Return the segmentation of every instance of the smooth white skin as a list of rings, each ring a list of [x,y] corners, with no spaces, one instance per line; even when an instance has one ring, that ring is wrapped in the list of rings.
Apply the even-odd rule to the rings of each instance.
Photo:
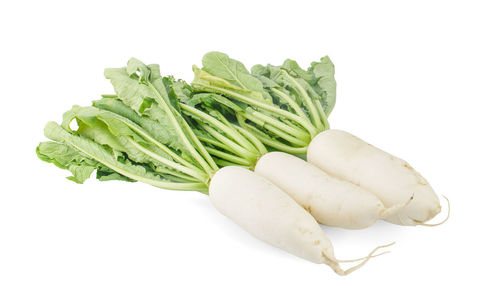
[[[384,220],[401,225],[415,225],[429,220],[441,211],[439,199],[427,181],[405,161],[375,147],[349,133],[339,130],[327,130],[317,135],[310,143],[307,154],[307,160],[330,175],[355,184],[373,193],[383,202],[386,207],[391,207],[409,202],[406,206],[393,215],[389,216]]]
[[[329,265],[339,274],[346,274],[339,266],[334,256],[332,244],[313,217],[284,192],[269,181],[253,172],[243,168],[234,166],[228,166],[219,170],[212,178],[209,189],[210,200],[216,209],[239,225],[255,237],[269,244],[315,263],[323,263]]]
[[[320,223],[326,225],[352,229],[360,229],[370,226],[378,220],[385,209],[384,204],[373,194],[349,182],[333,177],[311,164],[295,156],[281,152],[270,152],[260,158],[254,172],[264,177],[283,190],[305,209]]]

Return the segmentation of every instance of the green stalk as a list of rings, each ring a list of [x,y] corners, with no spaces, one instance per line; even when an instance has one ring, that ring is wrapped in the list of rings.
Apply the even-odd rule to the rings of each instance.
[[[132,139],[127,136],[128,142],[145,154],[154,159],[160,162],[166,166],[176,170],[184,173],[190,176],[194,177],[203,182],[208,182],[208,175],[198,170],[194,170],[180,165],[175,162],[161,156],[145,148],[141,145]]]
[[[234,163],[223,160],[218,158],[214,158],[214,159],[218,165],[222,166],[220,167],[230,166],[234,166]],[[251,170],[253,170],[254,169],[250,166],[238,165],[241,167]]]
[[[108,110],[105,110],[115,117],[123,122],[133,130],[146,139],[151,142],[160,149],[166,153],[176,161],[187,167],[191,169],[196,170],[203,174],[201,170],[192,164],[181,157],[176,153],[169,148],[158,141],[152,137],[144,130],[140,126],[126,118],[122,116]]]
[[[223,123],[232,129],[236,131],[241,138],[246,144],[247,145],[244,146],[249,148],[247,149],[253,153],[260,153],[259,149],[256,147],[255,142],[254,142],[246,137],[245,135],[240,132],[237,131],[237,125],[234,124],[230,122],[218,111],[215,110],[213,111]],[[257,142],[259,142],[258,139]]]
[[[255,134],[262,142],[271,147],[276,149],[277,150],[292,154],[303,154],[307,153],[307,147],[294,148],[287,145],[282,144],[276,141],[270,139],[266,137],[259,134]]]
[[[196,178],[190,176],[165,167],[164,167],[159,168],[157,167],[153,169],[158,172],[161,175],[166,174],[170,175],[169,176],[165,178],[169,178],[178,182],[186,183],[187,182],[198,182],[200,181]]]
[[[311,115],[313,124],[319,129],[322,129],[323,127],[316,107],[312,101],[310,97],[304,89],[295,79],[296,78],[291,77],[286,71],[282,70],[282,72],[288,80],[290,80],[303,98],[306,102],[306,105]]]
[[[248,115],[248,113],[240,114],[247,119],[252,121],[282,138],[288,141],[293,144],[300,146],[307,146],[309,141],[305,141],[292,135],[290,135],[275,127],[269,124],[266,124],[266,122],[254,116]]]
[[[250,160],[254,159],[256,156],[240,146],[226,138],[214,129],[209,126],[205,125],[201,125],[207,132],[218,140],[236,151],[238,155],[242,156],[247,159]]]
[[[265,115],[257,111],[253,110],[249,111],[246,111],[251,115],[252,115],[265,122],[295,137],[308,141],[310,140],[310,138],[308,134],[300,129],[299,128],[290,126],[270,116]]]
[[[223,152],[214,148],[206,147],[207,151],[212,155],[236,164],[245,165],[251,165],[251,162],[247,160],[228,153]]]
[[[153,168],[153,170],[157,172],[160,176],[177,183],[199,182],[200,181],[194,178],[167,168]]]
[[[297,115],[298,115],[304,119],[308,119],[308,118],[300,106],[291,98],[286,94],[274,88],[271,88],[271,91],[277,95],[279,95],[281,98],[286,100],[288,104],[293,108]]]
[[[247,130],[239,126],[235,125],[235,127],[236,129],[250,140],[258,150],[259,154],[262,155],[266,154],[268,152],[267,150],[260,140]]]
[[[221,122],[210,115],[195,108],[185,104],[181,103],[180,107],[187,112],[198,117],[203,120],[213,125],[214,127],[219,129],[236,141],[239,144],[245,148],[251,150],[255,150],[249,142],[242,136],[230,127]]]
[[[197,148],[201,151],[202,155],[208,163],[210,167],[211,166],[212,170],[208,171],[211,175],[216,172],[219,168],[210,155],[205,149],[203,145],[202,145],[200,141],[191,128],[183,118],[182,121],[183,125],[187,131],[189,136],[190,136]]]
[[[237,151],[236,151],[230,147],[229,147],[226,145],[217,140],[204,135],[199,134],[198,137],[202,142],[208,143],[214,146],[219,148],[230,152],[234,154],[237,154]]]
[[[315,102],[318,109],[318,111],[320,114],[321,119],[323,123],[323,130],[327,130],[330,129],[330,125],[329,124],[328,119],[319,100],[315,99]]]
[[[255,127],[243,122],[244,123],[239,123],[245,128],[251,130],[255,136],[256,137],[263,143],[277,150],[292,154],[306,154],[307,152],[307,146],[301,147],[300,148],[290,147],[289,145],[283,144],[275,140],[270,139],[266,134],[256,128]]]
[[[211,91],[225,95],[244,102],[248,104],[271,112],[275,114],[289,119],[304,127],[311,135],[312,139],[318,132],[314,126],[312,125],[310,121],[290,112],[281,109],[277,107],[273,104],[267,104],[252,99],[240,94],[232,92],[232,91],[225,89],[193,82],[192,85],[202,87]]]
[[[201,156],[188,139],[185,134],[175,117],[173,113],[170,105],[166,103],[166,102],[161,95],[152,84],[148,82],[148,86],[152,89],[156,96],[157,100],[160,105],[165,111],[168,116],[168,119],[173,122],[175,130],[179,137],[191,154],[191,155],[202,167],[206,172],[213,172],[214,168]],[[203,154],[204,149],[200,142],[200,148]],[[188,132],[191,130],[188,126]],[[183,118],[180,119],[184,120]],[[191,138],[192,137],[190,133]]]
[[[79,151],[84,154],[88,157],[97,161],[116,172],[129,178],[138,181],[149,184],[153,186],[165,189],[174,190],[197,191],[206,191],[207,185],[203,183],[177,183],[173,182],[159,181],[140,176],[129,172],[118,167],[102,159],[88,151],[70,142],[65,143],[69,145],[74,149]]]

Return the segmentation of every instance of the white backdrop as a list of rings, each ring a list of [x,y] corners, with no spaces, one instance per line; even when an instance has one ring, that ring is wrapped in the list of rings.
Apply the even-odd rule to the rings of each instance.
[[[0,303],[309,303],[407,303],[471,301],[485,303],[498,302],[498,245],[499,183],[500,79],[499,10],[493,1],[281,1],[94,1],[76,2],[72,1],[7,1],[0,4],[1,58],[1,114],[0,291]],[[69,174],[37,159],[34,152],[39,141],[43,140],[43,125],[50,120],[60,121],[62,113],[74,104],[86,104],[112,89],[103,76],[103,68],[123,66],[131,55],[149,63],[160,63],[164,74],[173,74],[191,81],[191,64],[200,64],[203,53],[218,49],[251,65],[258,63],[280,64],[286,58],[296,59],[304,66],[328,53],[337,67],[338,102],[330,119],[332,127],[346,130],[406,160],[426,177],[438,192],[448,196],[452,205],[450,221],[439,227],[399,227],[382,222],[360,231],[325,228],[340,259],[362,256],[376,245],[396,240],[392,253],[370,261],[365,267],[347,277],[338,277],[326,266],[313,264],[280,251],[255,239],[217,212],[203,194],[167,191],[136,183],[90,181],[80,186],[63,178]]]

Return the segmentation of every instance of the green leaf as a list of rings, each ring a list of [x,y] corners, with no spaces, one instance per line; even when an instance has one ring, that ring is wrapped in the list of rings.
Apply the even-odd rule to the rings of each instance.
[[[241,62],[230,58],[226,54],[219,52],[209,52],[202,58],[203,67],[201,71],[196,67],[193,68],[195,73],[195,79],[192,84],[194,86],[203,86],[203,84],[207,85],[207,88],[212,87],[226,89],[251,98],[261,102],[269,104],[273,102],[268,92],[264,90],[262,83],[258,79],[251,75]]]
[[[192,158],[203,168],[206,173],[211,174],[217,169],[217,166],[203,147],[179,112],[178,101],[177,99],[170,100],[169,96],[168,79],[162,78],[158,64],[146,65],[134,58],[129,60],[126,68],[118,69],[107,69],[105,72],[106,77],[110,79],[120,100],[133,109],[142,117],[148,117],[162,124],[170,134],[171,141],[168,145],[180,151],[182,155]]]
[[[219,52],[210,52],[205,54],[202,60],[203,70],[217,77],[221,78],[234,85],[249,91],[255,91],[264,94],[265,92],[261,83],[251,75],[241,62],[230,58],[226,54]]]
[[[55,142],[41,142],[36,149],[37,156],[43,161],[52,163],[58,167],[64,169],[69,170],[73,175],[67,178],[77,183],[82,183],[89,178],[94,170],[99,169],[100,164],[86,157],[82,154],[64,144]]]
[[[118,95],[122,100],[126,101],[127,105],[139,113],[143,113],[145,109],[151,107],[152,101],[154,95],[151,91],[148,86],[140,83],[138,77],[133,77],[127,73],[127,68],[107,68],[104,73],[105,77],[109,79]]]
[[[176,150],[182,150],[182,146],[175,135],[175,131],[170,124],[163,124],[146,116],[140,116],[129,107],[124,104],[121,100],[113,98],[103,98],[103,99],[94,101],[93,104],[94,107],[112,112],[133,122],[141,127],[157,141]]]
[[[237,112],[244,112],[248,106],[240,102],[232,100],[220,95],[212,93],[199,93],[195,95],[189,100],[187,104],[193,106],[199,105],[203,105],[203,108],[207,110],[207,111],[212,110],[220,110],[225,113],[232,113],[232,111]]]
[[[283,84],[282,70],[278,67],[268,65],[265,67],[262,65],[256,65],[252,67],[252,74],[263,83],[266,90],[270,90],[276,104],[287,109],[288,111],[305,117],[308,112],[307,108],[303,106],[303,101],[295,91],[290,91],[278,83],[279,82]],[[309,119],[311,118],[307,117],[305,118]]]
[[[315,80],[315,85],[313,86],[316,91],[321,97],[321,102],[326,115],[327,116],[330,114],[336,102],[336,81],[334,77],[335,72],[335,68],[329,57],[325,56],[320,59],[320,62],[313,62],[309,68],[309,72],[314,74]]]
[[[127,177],[119,174],[108,168],[104,167],[102,167],[96,171],[96,178],[100,181],[105,181],[118,180],[131,182],[135,182],[134,180],[130,179]]]
[[[313,83],[314,81],[314,75],[313,75],[307,71],[303,70],[296,61],[290,59],[286,59],[281,67],[287,71],[291,76],[296,78],[300,78],[304,80],[309,83]]]
[[[197,93],[212,93],[224,96],[225,100],[237,105],[244,111],[229,107],[221,101],[215,98],[202,98],[197,100],[193,98],[191,102],[205,111],[214,109],[214,102],[220,105],[219,111],[231,121],[233,116],[243,123],[248,123],[273,138],[291,146],[293,151],[297,151],[297,146],[301,146],[301,152],[312,137],[323,130],[326,124],[322,122],[323,114],[318,112],[321,107],[319,96],[305,80],[289,76],[284,68],[280,67],[256,65],[253,70],[251,75],[240,62],[232,59],[221,53],[213,52],[207,54],[203,59],[203,66],[201,70],[194,66],[195,77],[191,85]],[[229,109],[230,111],[220,111],[220,109]],[[262,137],[269,142],[268,138]],[[308,117],[309,112],[313,114]],[[249,129],[250,134],[254,133]],[[256,80],[259,84],[255,85]]]
[[[175,102],[173,105],[179,112],[180,110],[178,103],[182,102],[186,103],[189,100],[193,90],[185,81],[181,80],[176,80],[173,76],[163,77],[163,82],[167,90],[170,100]]]
[[[112,112],[94,107],[84,107],[74,106],[71,110],[64,115],[65,119],[64,124],[69,124],[70,120],[76,119],[79,126],[77,133],[91,139],[100,144],[111,148],[115,152],[125,153],[129,159],[137,163],[146,164],[158,172],[186,178],[186,174],[201,181],[206,181],[207,177],[200,169],[196,171],[193,164],[187,163],[171,150],[155,141],[147,131],[125,117],[116,114]],[[174,158],[180,165],[173,162]]]
[[[319,101],[327,117],[330,114],[335,104],[336,94],[336,82],[334,77],[335,69],[333,64],[328,56],[320,58],[320,62],[313,62],[307,71],[301,68],[296,61],[289,59],[285,60],[283,65],[279,66],[267,65],[268,66],[258,65],[252,66],[252,74],[260,80],[266,88],[272,87],[275,83],[290,90],[289,95],[297,95],[297,92],[293,92],[294,85],[281,71],[285,71],[310,95],[311,99]],[[301,98],[296,98],[296,102],[302,105]],[[304,110],[308,112],[308,108],[302,107]],[[274,81],[274,84],[268,81],[270,80]]]
[[[74,153],[75,150],[83,158],[87,167],[89,166],[88,162],[95,168],[101,168],[98,172],[98,178],[104,180],[117,179],[115,173],[122,175],[132,180],[144,182],[162,188],[180,190],[187,190],[206,191],[207,187],[205,184],[196,182],[190,183],[180,183],[171,181],[156,173],[149,170],[147,166],[136,165],[122,155],[122,154],[83,136],[69,132],[54,122],[49,122],[44,129],[45,136],[52,140],[63,144],[69,148],[67,151]],[[75,158],[78,164],[83,162],[79,159],[63,153],[54,153],[55,149],[51,146],[51,150],[44,147],[45,143],[42,147],[37,150],[42,160],[46,161],[51,160],[59,166],[74,172],[75,181],[82,182],[87,178],[90,168],[79,169],[75,167]],[[66,155],[64,157],[58,156],[62,154]],[[68,159],[73,160],[68,163]]]
[[[236,92],[240,94],[252,94],[252,91],[246,89],[239,86],[235,85],[224,79],[214,75],[210,74],[210,73],[195,66],[193,66],[193,70],[195,75],[195,79],[191,85],[196,89],[196,86],[203,86],[226,89],[230,91]],[[262,97],[257,94],[256,98]]]
[[[146,122],[149,126],[165,130],[155,132],[156,134],[161,133],[161,142],[176,150],[180,151],[185,155],[191,155],[191,150],[186,146],[193,143],[187,143],[182,141],[178,132],[183,132],[180,114],[171,107],[169,98],[158,65],[145,65],[136,59],[133,58],[129,60],[126,68],[114,68],[105,70],[105,74],[106,78],[110,79],[121,102],[130,107],[143,117],[145,117],[157,122],[157,124],[153,124]],[[171,111],[173,116],[167,115],[166,110]],[[123,112],[123,106],[119,109]],[[107,100],[108,104],[113,102]],[[134,117],[137,123],[138,119]],[[133,116],[129,113],[128,116]]]

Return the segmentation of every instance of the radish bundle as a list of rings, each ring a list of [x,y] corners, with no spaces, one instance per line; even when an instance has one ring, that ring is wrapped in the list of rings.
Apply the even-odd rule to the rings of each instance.
[[[214,177],[210,186],[210,197],[213,204],[220,212],[233,220],[254,236],[268,243],[312,262],[330,266],[337,274],[342,275],[348,274],[362,266],[373,256],[378,249],[386,247],[393,244],[376,247],[366,258],[362,258],[363,262],[346,270],[340,268],[339,263],[352,261],[342,261],[335,258],[332,245],[313,217],[284,192],[266,179],[253,172],[237,166],[228,166],[219,170]]]
[[[225,116],[232,103],[219,107],[213,105],[226,103],[225,98],[211,92],[197,93],[186,84],[171,77],[162,77],[158,65],[146,65],[132,58],[124,68],[106,69],[105,76],[112,82],[116,95],[107,95],[86,107],[75,106],[63,115],[62,125],[50,121],[45,128],[45,135],[53,141],[39,143],[37,150],[38,158],[72,172],[71,180],[82,184],[95,170],[97,179],[104,181],[109,180],[140,181],[161,188],[174,190],[197,191],[208,194],[214,206],[222,213],[256,237],[276,247],[313,262],[329,265],[339,276],[348,274],[365,264],[381,246],[376,248],[365,258],[347,261],[335,259],[332,245],[314,218],[291,197],[273,183],[244,167],[253,168],[258,159],[268,151],[254,133],[234,124]],[[359,264],[346,270],[340,268],[340,263],[361,260]],[[78,126],[75,131],[71,125],[74,120]],[[219,170],[219,166],[227,167]]]
[[[328,130],[315,137],[309,147],[307,157],[308,161],[330,174],[344,180],[357,184],[373,193],[389,206],[397,206],[402,201],[408,200],[409,202],[405,208],[401,208],[396,214],[389,215],[385,220],[396,224],[407,225],[431,225],[424,223],[439,213],[441,208],[438,198],[428,182],[406,162],[379,149],[346,132],[338,130]],[[323,160],[328,156],[328,161]]]
[[[242,63],[219,52],[209,52],[202,59],[203,68],[193,67],[195,76],[191,84],[196,92],[214,93],[221,96],[212,102],[225,109],[226,119],[234,121],[261,141],[272,150],[280,151],[298,155],[307,154],[308,161],[331,176],[356,185],[375,194],[385,206],[385,210],[379,209],[374,198],[363,200],[362,206],[371,201],[371,207],[364,210],[373,210],[371,217],[353,215],[353,220],[345,222],[345,217],[332,218],[319,210],[329,200],[325,198],[317,203],[314,214],[317,220],[336,226],[351,228],[362,228],[372,224],[375,216],[400,225],[430,225],[425,223],[441,211],[438,197],[425,179],[404,161],[365,143],[344,132],[330,130],[327,118],[335,104],[336,97],[336,82],[334,78],[334,67],[329,57],[324,57],[318,62],[313,62],[308,70],[303,70],[294,60],[286,60],[281,66],[265,65],[255,65],[249,73]],[[301,190],[295,188],[299,185],[284,174],[280,174],[278,167],[265,169],[257,164],[257,170],[292,196],[305,208],[312,208],[311,195],[299,195]],[[348,204],[346,198],[329,205],[333,208]],[[274,160],[279,160],[284,163],[288,161],[284,156],[274,156]]]
[[[351,229],[366,228],[381,219],[400,225],[436,225],[425,223],[441,211],[439,200],[427,181],[404,161],[374,147],[344,131],[330,129],[327,118],[335,105],[336,89],[333,64],[327,56],[304,71],[294,60],[286,60],[282,66],[256,65],[249,72],[242,63],[218,52],[210,52],[203,57],[203,68],[193,67],[195,78],[191,84],[173,77],[162,77],[158,65],[148,65],[131,58],[126,67],[106,69],[104,74],[112,83],[116,94],[103,96],[87,107],[75,106],[64,114],[62,123],[48,122],[44,133],[51,141],[40,143],[36,150],[39,158],[71,172],[70,180],[82,184],[94,171],[98,180],[140,181],[164,189],[201,192],[208,195],[215,208],[256,237],[276,247],[313,262],[325,264],[341,275],[350,273],[365,264],[382,246],[376,248],[366,257],[354,260],[337,260],[333,253],[333,246],[319,226],[321,224]],[[358,265],[345,270],[340,267],[340,263],[361,261]],[[76,121],[76,130],[71,124]]]
[[[250,169],[255,168],[255,172],[263,176],[281,188],[307,210],[322,224],[351,229],[359,229],[368,227],[380,219],[395,214],[404,205],[397,205],[387,209],[376,196],[356,185],[328,175],[303,160],[288,154],[274,152],[269,155],[260,140],[259,134],[255,134],[252,130],[240,126],[236,117],[230,114],[235,111],[239,115],[245,115],[245,111],[253,111],[248,107],[241,111],[242,104],[212,92],[197,93],[195,88],[181,81],[172,82],[173,93],[180,101],[180,108],[187,121],[196,129],[198,138],[206,145],[206,148],[219,165],[226,166],[230,165],[243,166]],[[227,143],[227,139],[222,140],[222,145],[213,142],[214,138],[224,136],[235,140]],[[247,152],[253,157],[246,157]]]
[[[405,205],[397,205],[391,208],[386,208],[380,200],[373,194],[354,184],[330,176],[310,163],[292,155],[280,152],[270,152],[259,159],[255,169],[256,173],[271,181],[286,192],[311,214],[321,224],[351,229],[360,229],[370,226],[380,219],[384,219],[398,213]]]

